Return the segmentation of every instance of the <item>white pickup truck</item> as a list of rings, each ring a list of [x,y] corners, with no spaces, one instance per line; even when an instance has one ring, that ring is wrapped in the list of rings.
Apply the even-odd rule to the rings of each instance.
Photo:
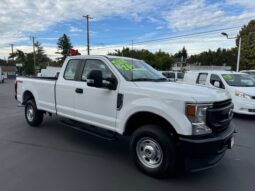
[[[57,78],[23,77],[18,77],[16,81],[16,98],[25,108],[25,118],[29,125],[38,126],[42,123],[44,114],[55,114],[61,117],[64,123],[79,130],[110,139],[121,136],[130,136],[130,151],[134,162],[139,169],[151,176],[160,177],[175,171],[177,166],[184,165],[186,169],[194,171],[208,168],[216,165],[224,155],[225,151],[233,146],[234,140],[234,128],[230,123],[233,116],[233,105],[229,95],[226,91],[214,88],[168,82],[161,74],[143,61],[125,57],[103,56],[73,56],[66,59]]]

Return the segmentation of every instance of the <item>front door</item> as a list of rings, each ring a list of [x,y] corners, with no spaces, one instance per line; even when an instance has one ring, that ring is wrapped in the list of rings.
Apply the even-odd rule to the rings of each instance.
[[[87,86],[86,79],[87,81],[87,75],[93,70],[101,70],[103,75],[103,79],[115,76],[109,68],[104,62],[103,60],[97,59],[89,59],[86,60],[81,74],[80,81],[75,83],[76,88],[82,89],[80,93],[76,93],[75,98],[75,110],[76,114],[75,115],[78,121],[105,128],[111,130],[115,128],[117,109],[117,102],[118,88],[115,90],[110,90],[106,88],[101,88],[91,87]]]

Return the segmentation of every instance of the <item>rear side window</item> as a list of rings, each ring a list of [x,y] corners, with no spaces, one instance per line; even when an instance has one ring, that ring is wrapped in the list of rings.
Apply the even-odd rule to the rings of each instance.
[[[197,83],[200,84],[206,85],[204,84],[206,84],[206,80],[208,75],[207,73],[200,73],[197,79]]]
[[[168,72],[164,72],[162,73],[165,77],[170,78],[175,78],[175,73]]]
[[[75,80],[75,75],[79,66],[81,62],[81,60],[70,60],[67,65],[65,71],[64,75],[64,79],[69,80]]]
[[[179,79],[183,79],[184,77],[184,73],[177,73],[177,78]]]

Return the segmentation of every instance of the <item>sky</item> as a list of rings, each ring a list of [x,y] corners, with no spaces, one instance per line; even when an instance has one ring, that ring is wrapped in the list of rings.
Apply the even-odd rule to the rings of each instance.
[[[132,40],[134,49],[147,49],[153,52],[160,50],[174,54],[185,45],[189,55],[196,54],[209,49],[214,50],[218,48],[230,48],[235,46],[235,40],[228,40],[219,33],[225,32],[234,37],[236,36],[243,25],[247,25],[250,20],[255,19],[255,0],[164,0],[60,0],[1,0],[0,9],[0,59],[7,59],[11,50],[10,44],[14,44],[14,50],[19,49],[25,52],[32,52],[32,36],[42,44],[46,53],[53,59],[57,57],[57,41],[64,33],[69,36],[75,49],[78,49],[81,54],[86,54],[86,20],[81,16],[89,14],[93,19],[90,20],[90,32],[91,54],[106,54],[117,49],[122,49],[123,46],[132,48]]]

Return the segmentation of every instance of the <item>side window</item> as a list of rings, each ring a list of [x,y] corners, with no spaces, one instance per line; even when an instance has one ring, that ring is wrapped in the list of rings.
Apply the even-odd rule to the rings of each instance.
[[[184,73],[177,73],[177,79],[183,79],[184,77]]]
[[[98,70],[102,71],[103,77],[103,79],[105,79],[109,78],[114,77],[113,73],[111,71],[106,65],[103,61],[99,60],[94,60],[90,59],[92,60],[86,60],[86,63],[82,73],[82,77],[81,79],[82,81],[86,81],[87,79],[88,74],[93,70]]]
[[[207,73],[200,73],[197,79],[197,83],[200,84],[206,85],[204,84],[206,84],[206,80],[208,75]]]
[[[168,78],[176,79],[175,78],[175,73],[173,72],[169,72],[168,74]]]
[[[223,88],[225,88],[223,83],[219,76],[215,74],[212,74],[210,78],[210,84],[214,86],[215,86],[215,82],[218,82],[219,88],[225,89]]]
[[[80,63],[82,62],[79,60],[70,60],[67,65],[65,71],[64,75],[64,79],[69,80],[75,80],[75,75]]]

